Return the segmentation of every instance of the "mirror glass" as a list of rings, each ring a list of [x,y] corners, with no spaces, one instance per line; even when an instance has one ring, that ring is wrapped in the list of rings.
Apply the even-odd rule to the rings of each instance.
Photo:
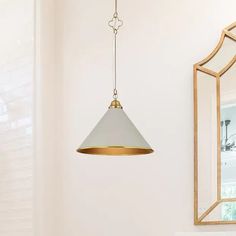
[[[217,103],[216,92],[216,81],[215,77],[206,74],[198,70],[198,82],[197,80],[198,88],[198,113],[200,114],[198,117],[198,161],[199,173],[198,180],[199,184],[198,195],[199,204],[198,206],[198,210],[200,214],[204,213],[208,208],[210,206],[214,203],[216,198],[217,162],[217,110],[216,101]],[[214,158],[206,158],[206,156],[210,156]],[[209,171],[204,171],[207,169]]]
[[[207,222],[212,223],[210,222],[217,223],[234,223],[235,219],[236,202],[222,202],[217,205],[204,219],[205,224],[207,224]]]
[[[236,44],[235,44],[233,39],[226,37],[223,42],[222,45],[218,51],[211,60],[204,64],[204,67],[211,70],[215,72],[219,72],[232,60],[235,55],[236,48]]]

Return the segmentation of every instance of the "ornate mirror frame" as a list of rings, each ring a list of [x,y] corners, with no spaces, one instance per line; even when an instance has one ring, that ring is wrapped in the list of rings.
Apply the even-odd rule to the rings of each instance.
[[[236,41],[236,22],[223,29],[219,43],[209,56],[194,65],[194,225],[225,224],[236,224],[236,220],[227,221],[219,220],[208,220],[208,215],[220,204],[227,202],[236,202],[236,198],[222,198],[221,193],[221,140],[220,136],[221,130],[220,121],[221,123],[220,90],[220,78],[233,66],[236,61],[236,55],[229,61],[227,63],[224,67],[217,71],[214,71],[206,67],[206,63],[210,62],[218,53],[222,46],[226,38],[231,40]],[[216,174],[217,178],[216,183],[217,188],[216,190],[216,198],[214,204],[213,204],[206,208],[203,212],[199,213],[199,172],[198,141],[199,143],[198,136],[199,135],[198,130],[198,75],[199,71],[210,76],[216,80],[216,101],[217,133],[217,149],[216,154],[217,158],[216,163],[217,167]]]

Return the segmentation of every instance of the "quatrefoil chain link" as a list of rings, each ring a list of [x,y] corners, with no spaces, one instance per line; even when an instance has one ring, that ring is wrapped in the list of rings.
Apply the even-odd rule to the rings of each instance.
[[[117,34],[119,29],[123,24],[123,22],[120,18],[119,20],[118,14],[119,13],[115,12],[112,19],[108,22],[108,25],[112,28],[114,33]]]
[[[113,94],[113,98],[116,99],[118,98],[117,85],[117,35],[119,28],[123,25],[123,21],[118,17],[117,4],[117,0],[115,0],[115,11],[112,18],[108,23],[109,27],[111,27],[113,31],[114,35],[114,46],[113,44],[114,50],[114,83]]]
[[[112,28],[114,33],[117,34],[117,33],[119,29],[123,24],[123,22],[120,18],[119,20],[118,13],[117,7],[118,8],[117,0],[115,0],[115,11],[112,18],[108,23],[108,25]]]

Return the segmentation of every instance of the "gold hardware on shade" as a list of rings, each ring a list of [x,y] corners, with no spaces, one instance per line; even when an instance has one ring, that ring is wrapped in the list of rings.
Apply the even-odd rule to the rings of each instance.
[[[123,109],[123,108],[118,100],[117,101],[116,99],[112,101],[110,106],[108,107],[110,108],[114,108]]]

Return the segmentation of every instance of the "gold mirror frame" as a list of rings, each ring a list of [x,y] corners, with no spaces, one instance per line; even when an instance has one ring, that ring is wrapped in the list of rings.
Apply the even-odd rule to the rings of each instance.
[[[236,56],[225,66],[219,71],[217,72],[203,66],[210,61],[219,51],[221,49],[225,39],[226,38],[236,41],[236,36],[234,33],[230,32],[236,28],[236,22],[235,22],[224,29],[221,35],[220,41],[216,47],[209,56],[194,65],[194,225],[203,225],[226,224],[236,224],[236,221],[203,221],[219,204],[226,202],[236,202],[236,198],[228,198],[226,199],[221,197],[221,155],[220,124],[220,80],[221,76],[225,74],[234,64],[236,61]],[[197,79],[198,79],[197,74],[198,71],[202,72],[211,76],[216,79],[216,83],[217,89],[216,87],[217,97],[217,136],[218,134],[217,143],[217,198],[215,201],[203,214],[199,215],[198,188],[198,161],[199,163],[198,156],[198,114]]]

